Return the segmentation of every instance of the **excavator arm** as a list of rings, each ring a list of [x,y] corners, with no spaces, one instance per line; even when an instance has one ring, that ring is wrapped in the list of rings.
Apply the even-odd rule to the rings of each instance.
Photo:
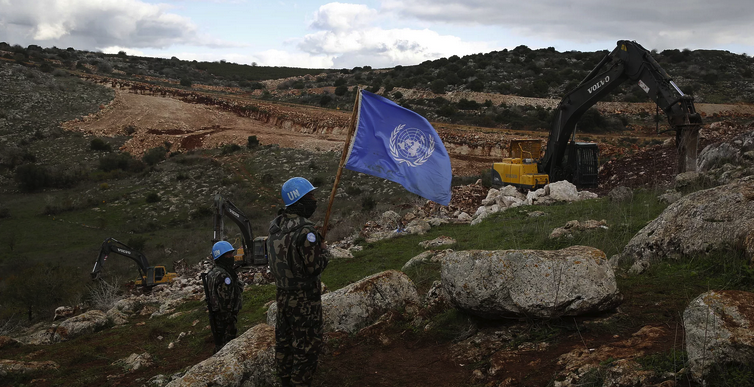
[[[136,263],[141,277],[146,279],[143,284],[148,287],[154,286],[155,271],[153,267],[149,266],[147,259],[141,252],[135,250],[113,238],[109,237],[102,243],[99,255],[91,273],[92,279],[97,279],[103,269],[104,263],[111,253],[115,253],[131,259]]]
[[[224,239],[224,217],[227,216],[238,226],[242,234],[243,258],[244,264],[266,264],[266,259],[262,262],[259,257],[255,257],[253,249],[254,243],[254,239],[251,225],[249,219],[244,215],[242,211],[231,202],[220,195],[215,195],[215,213],[213,217],[214,231],[212,242],[214,243]]]
[[[702,124],[701,116],[696,112],[692,96],[684,94],[660,65],[651,57],[651,53],[635,42],[623,40],[617,42],[617,47],[603,58],[575,89],[567,94],[558,105],[552,125],[546,150],[539,164],[539,172],[549,174],[552,182],[566,178],[566,166],[562,164],[570,139],[575,131],[577,123],[586,110],[591,107],[628,79],[638,84],[666,115],[671,128],[676,130],[677,142],[679,153],[679,172],[695,170],[698,136],[698,132]]]

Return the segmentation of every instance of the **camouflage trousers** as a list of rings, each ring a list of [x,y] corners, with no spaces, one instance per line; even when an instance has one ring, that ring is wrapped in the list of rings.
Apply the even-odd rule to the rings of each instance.
[[[276,327],[275,331],[276,341],[276,366],[278,375],[282,380],[284,386],[310,386],[317,367],[318,357],[322,348],[323,327],[321,297],[320,293],[314,290],[304,291],[290,291],[278,290],[276,298],[277,304]]]
[[[215,331],[213,334],[215,344],[214,353],[218,352],[225,344],[236,338],[237,334],[237,326],[236,328],[237,317],[234,313],[222,312],[217,312],[214,318],[215,326]]]

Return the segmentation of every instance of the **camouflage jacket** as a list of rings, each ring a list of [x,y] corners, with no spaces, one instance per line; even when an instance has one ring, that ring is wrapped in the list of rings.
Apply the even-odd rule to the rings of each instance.
[[[283,290],[303,290],[320,288],[320,275],[328,264],[327,256],[321,247],[323,238],[308,219],[294,214],[282,214],[271,222],[267,243],[269,255],[269,267],[275,278],[277,288]]]
[[[207,284],[209,289],[210,295],[209,303],[213,312],[233,312],[237,313],[242,307],[242,300],[243,282],[239,281],[235,271],[227,269],[217,264],[207,273]]]

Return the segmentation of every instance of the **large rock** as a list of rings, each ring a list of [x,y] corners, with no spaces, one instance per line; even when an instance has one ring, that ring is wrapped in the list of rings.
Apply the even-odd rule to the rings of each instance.
[[[68,319],[62,322],[58,325],[53,325],[41,331],[36,332],[28,336],[18,339],[25,344],[42,345],[52,344],[71,339],[80,336],[98,331],[108,326],[109,320],[105,312],[97,310],[91,310]]]
[[[274,373],[274,329],[266,324],[259,324],[246,331],[240,336],[228,343],[219,351],[211,357],[191,367],[181,378],[172,381],[165,387],[217,386],[217,387],[246,385],[251,386],[272,386],[278,383]]]
[[[666,257],[677,258],[708,252],[715,249],[724,249],[741,243],[754,225],[754,175],[727,185],[696,192],[685,196],[669,206],[661,215],[642,229],[631,239],[622,252],[622,260],[633,261],[639,260],[656,261]]]
[[[564,316],[573,316],[612,309],[622,301],[613,272],[603,252],[595,248],[583,246],[574,246],[565,249],[554,251],[528,250],[509,250],[487,251],[476,250],[451,252],[443,259],[441,273],[443,286],[451,301],[458,309],[486,318],[498,318],[510,316],[521,316],[545,318]]]
[[[385,313],[392,310],[411,309],[419,305],[419,297],[415,286],[408,276],[399,271],[389,270],[363,279],[338,290],[323,295],[322,300],[324,327],[325,332],[341,331],[351,333],[375,322]],[[269,325],[274,326],[276,318],[277,306],[274,302],[268,310],[267,321]]]
[[[4,377],[14,375],[29,375],[48,370],[55,370],[59,368],[59,366],[56,362],[50,361],[37,362],[35,361],[21,361],[0,359],[0,376]]]
[[[720,143],[707,146],[700,152],[697,161],[697,169],[700,171],[707,171],[720,166],[726,163],[732,163],[736,162],[739,156],[739,150],[730,144],[728,143]]]
[[[691,302],[684,312],[683,317],[686,334],[686,349],[692,376],[698,381],[702,381],[706,375],[713,367],[733,363],[744,365],[754,363],[754,311],[751,306],[754,305],[754,293],[739,291],[710,291],[699,296]]]

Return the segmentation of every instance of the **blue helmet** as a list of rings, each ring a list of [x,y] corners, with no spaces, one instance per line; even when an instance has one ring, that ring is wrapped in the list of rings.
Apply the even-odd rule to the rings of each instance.
[[[212,248],[212,252],[213,260],[217,260],[220,257],[226,253],[230,251],[234,251],[233,247],[229,242],[225,241],[219,241],[214,244]]]
[[[295,177],[286,181],[282,186],[281,195],[286,206],[289,206],[295,203],[302,197],[316,188],[307,179],[300,177]]]

